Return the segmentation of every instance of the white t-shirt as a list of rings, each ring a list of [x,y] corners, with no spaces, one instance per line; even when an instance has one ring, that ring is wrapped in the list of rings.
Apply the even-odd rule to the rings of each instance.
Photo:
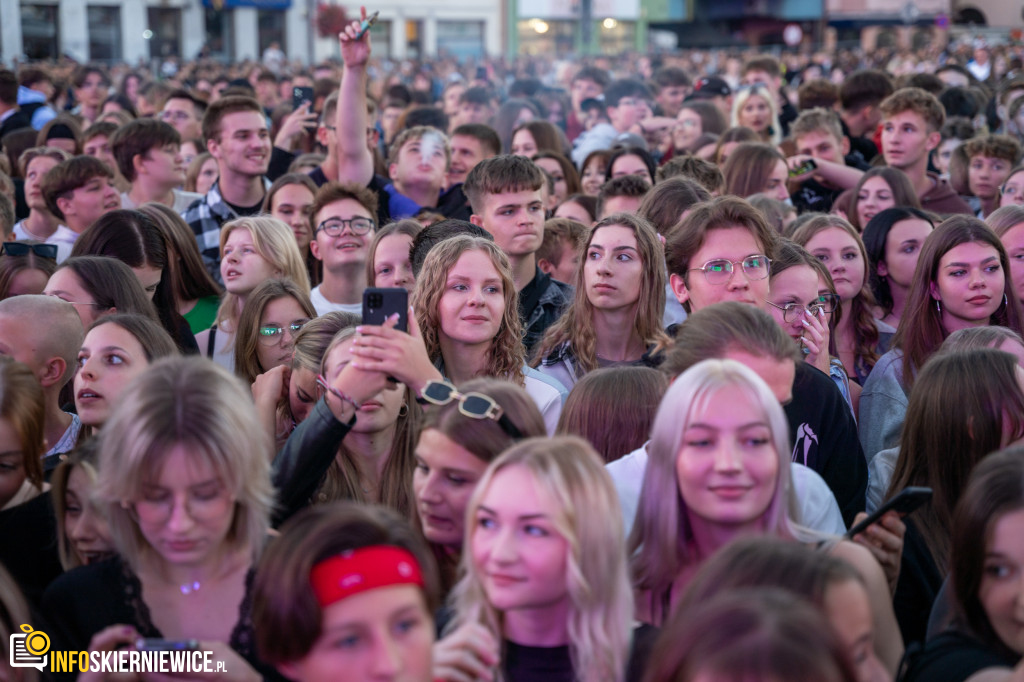
[[[57,263],[60,264],[70,256],[73,245],[79,234],[64,225],[60,225],[55,232],[42,243],[57,245],[58,248]],[[37,238],[27,233],[24,228],[24,220],[16,223],[13,228],[13,234],[16,240],[34,241],[38,241]]]
[[[329,312],[345,312],[360,315],[362,314],[362,302],[352,304],[334,303],[325,298],[320,291],[320,285],[312,289],[310,299],[319,317]]]
[[[567,392],[564,386],[555,379],[527,366],[524,370],[524,388],[537,405],[543,417],[548,435],[553,435],[556,429],[564,401],[567,396]]]
[[[793,486],[797,499],[801,518],[796,520],[803,526],[834,535],[843,535],[847,530],[834,495],[820,475],[804,465],[793,462],[791,468]],[[648,455],[646,444],[621,458],[606,465],[606,469],[612,478],[620,499],[627,538],[631,530],[638,507]]]

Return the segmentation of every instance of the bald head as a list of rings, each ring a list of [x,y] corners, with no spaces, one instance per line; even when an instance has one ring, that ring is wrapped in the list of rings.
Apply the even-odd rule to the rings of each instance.
[[[54,384],[58,390],[73,377],[77,356],[83,341],[84,333],[78,313],[71,304],[54,297],[41,295],[20,295],[0,301],[0,354],[9,355],[29,366],[47,389]],[[54,365],[54,360],[60,360],[60,368]]]

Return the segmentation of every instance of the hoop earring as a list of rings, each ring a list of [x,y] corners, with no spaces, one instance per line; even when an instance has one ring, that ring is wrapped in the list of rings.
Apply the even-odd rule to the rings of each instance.
[[[408,403],[403,402],[398,413],[399,418],[407,416],[409,411]]]
[[[935,298],[935,302],[938,313],[941,315],[942,311],[941,304],[939,300]]]

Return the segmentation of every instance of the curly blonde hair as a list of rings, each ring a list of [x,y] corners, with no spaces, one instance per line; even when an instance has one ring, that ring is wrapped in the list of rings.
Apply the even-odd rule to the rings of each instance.
[[[589,232],[581,253],[585,254],[599,229],[610,226],[620,226],[628,228],[634,232],[643,268],[633,327],[646,346],[655,345],[660,349],[668,345],[670,339],[661,326],[665,299],[665,282],[664,251],[654,227],[645,219],[629,213],[615,213],[601,220]],[[597,369],[596,334],[593,321],[594,307],[588,296],[584,278],[586,258],[579,258],[576,275],[579,285],[575,289],[573,302],[554,325],[548,329],[534,355],[533,366],[540,364],[541,360],[567,342],[577,362],[578,375]]]
[[[501,280],[504,305],[501,323],[491,347],[490,359],[482,375],[508,379],[521,387],[525,383],[523,371],[525,360],[522,323],[518,313],[518,297],[507,256],[491,239],[461,235],[440,242],[430,250],[422,267],[413,297],[413,304],[427,352],[432,362],[441,360],[439,303],[446,289],[448,274],[462,255],[469,251],[481,251],[489,257]]]

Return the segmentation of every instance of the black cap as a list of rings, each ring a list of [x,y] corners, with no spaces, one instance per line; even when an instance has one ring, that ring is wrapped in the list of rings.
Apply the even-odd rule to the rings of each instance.
[[[694,84],[694,90],[687,99],[710,99],[719,96],[727,97],[733,92],[725,80],[716,76],[710,76],[698,79]]]

